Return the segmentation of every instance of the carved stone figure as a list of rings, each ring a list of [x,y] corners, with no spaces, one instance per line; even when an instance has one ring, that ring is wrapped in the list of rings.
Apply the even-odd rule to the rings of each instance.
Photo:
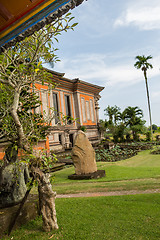
[[[55,204],[56,192],[53,192],[52,187],[52,186],[49,179],[50,177],[50,175],[49,174],[45,174],[39,170],[37,169],[36,173],[38,177],[37,178],[39,185],[38,183],[39,198],[40,210],[42,214],[43,223],[43,227],[44,231],[50,231],[54,229],[58,229],[57,219],[56,214]]]
[[[72,158],[74,165],[75,169],[75,173],[76,175],[80,175],[82,174],[84,175],[89,173],[93,173],[97,171],[97,169],[95,157],[95,152],[91,144],[86,135],[83,131],[79,130],[77,135],[75,139],[75,143],[73,148],[72,151]]]
[[[23,198],[27,190],[26,183],[28,182],[29,178],[29,174],[27,166],[23,163],[19,163],[18,161],[15,162],[10,164],[5,167],[1,173],[0,192],[0,208],[7,207],[11,205],[14,205],[20,202]]]

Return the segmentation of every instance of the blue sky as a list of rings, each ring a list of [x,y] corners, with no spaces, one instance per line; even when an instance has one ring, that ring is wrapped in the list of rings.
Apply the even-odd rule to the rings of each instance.
[[[102,0],[88,0],[75,9],[71,11],[78,25],[76,26],[75,31],[70,31],[59,36],[59,42],[58,46],[59,50],[57,53],[61,61],[55,64],[54,70],[60,72],[65,72],[65,77],[72,78],[78,78],[84,81],[106,87],[101,93],[100,108],[100,118],[105,119],[104,110],[108,105],[112,106],[117,105],[123,110],[129,106],[138,106],[144,111],[144,118],[147,122],[146,125],[149,124],[147,101],[145,85],[144,79],[142,71],[134,68],[135,58],[138,55],[152,55],[153,59],[149,62],[153,65],[153,69],[148,71],[148,81],[150,94],[152,114],[152,122],[160,126],[160,0],[120,0],[116,1]]]

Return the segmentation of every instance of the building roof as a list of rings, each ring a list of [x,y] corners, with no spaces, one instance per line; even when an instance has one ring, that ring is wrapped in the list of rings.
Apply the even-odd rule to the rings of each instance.
[[[64,77],[65,73],[61,73],[51,70],[44,68],[53,75],[53,82],[57,83],[58,84],[58,88],[63,88],[67,90],[74,91],[72,92],[79,91],[95,94],[99,94],[104,88],[104,87],[97,85],[89,83],[85,81],[79,80],[79,78],[72,79],[66,78]]]
[[[46,25],[50,23],[70,10],[81,4],[85,0],[0,0],[0,51],[2,51],[2,46],[6,48],[13,45],[17,42],[22,40],[26,37],[31,35],[34,32],[40,29]]]

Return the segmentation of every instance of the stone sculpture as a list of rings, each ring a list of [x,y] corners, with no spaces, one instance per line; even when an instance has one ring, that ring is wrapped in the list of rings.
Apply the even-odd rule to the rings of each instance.
[[[75,170],[75,172],[77,175],[84,174],[92,173],[97,171],[97,168],[95,158],[95,152],[91,144],[86,135],[83,131],[79,131],[77,135],[75,140],[75,144],[72,150],[72,159],[74,164]]]
[[[29,178],[29,174],[27,166],[23,163],[19,163],[17,160],[16,162],[8,165],[4,168],[1,174],[0,193],[0,208],[7,207],[11,205],[14,205],[20,202],[23,198],[27,190],[26,183],[28,182]]]
[[[75,169],[75,174],[69,176],[70,179],[85,179],[102,177],[98,174],[101,173],[100,175],[105,175],[105,171],[102,170],[97,172],[97,167],[95,157],[95,152],[91,144],[86,135],[83,131],[79,130],[77,136],[76,135],[74,146],[72,150],[72,158]],[[103,174],[102,173],[102,172],[103,171]]]

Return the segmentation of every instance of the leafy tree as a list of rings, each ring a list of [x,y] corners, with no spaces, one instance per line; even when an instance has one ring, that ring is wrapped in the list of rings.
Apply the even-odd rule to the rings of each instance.
[[[148,131],[146,133],[146,141],[151,141],[151,133],[152,132]]]
[[[156,124],[152,124],[152,130],[155,131],[159,128],[158,127]],[[151,131],[151,127],[149,127],[149,131]]]
[[[120,108],[115,105],[116,106],[112,106],[114,107],[108,105],[108,106],[105,110],[104,108],[105,114],[105,115],[109,117],[109,124],[114,124],[112,123],[117,124],[117,122],[120,118],[119,119],[120,113]]]
[[[124,142],[125,140],[124,136],[126,135],[126,137],[130,142],[130,131],[132,131],[133,138],[136,142],[138,139],[138,133],[144,132],[143,131],[145,122],[146,121],[142,120],[143,114],[142,110],[137,107],[128,107],[122,112],[120,112],[120,108],[116,106],[114,107],[112,107],[108,106],[105,110],[106,114],[105,115],[109,116],[109,120],[107,121],[106,119],[105,124],[106,128],[108,128],[112,134],[113,136],[114,142],[118,142],[119,141]]]
[[[142,120],[143,114],[142,110],[136,106],[137,107],[132,107],[131,106],[127,107],[123,112],[123,115],[125,123],[125,125],[131,129],[133,137],[133,138],[136,142],[138,140],[138,136],[137,134],[141,132],[142,132],[142,127],[143,127],[145,123],[146,122]]]
[[[121,143],[122,142],[124,141],[124,131],[125,127],[122,121],[122,115],[120,111],[120,109],[119,107],[115,105],[114,107],[110,106],[109,106],[103,111],[107,112],[104,114],[109,117],[109,120],[107,121],[105,121],[105,127],[109,129],[113,136],[114,142],[118,142],[120,138]]]
[[[45,132],[45,127],[50,124],[48,123],[44,116],[33,114],[33,108],[35,108],[38,103],[34,93],[35,89],[35,83],[40,82],[44,85],[44,81],[50,83],[51,88],[55,86],[50,74],[44,69],[42,65],[49,62],[55,62],[59,60],[56,54],[55,55],[57,48],[54,47],[54,42],[58,41],[57,36],[61,34],[62,31],[66,31],[75,27],[76,23],[69,25],[72,18],[69,13],[62,17],[58,18],[53,22],[42,29],[36,32],[31,36],[18,43],[14,46],[4,50],[0,57],[0,96],[2,104],[0,106],[0,114],[1,118],[0,123],[1,128],[0,133],[0,139],[4,138],[8,141],[12,142],[19,149],[21,149],[27,154],[30,168],[33,178],[38,181],[38,186],[40,202],[43,220],[43,226],[46,231],[50,231],[50,230],[58,227],[55,214],[54,203],[55,194],[52,190],[48,175],[41,169],[45,159],[42,154],[35,152],[33,148],[33,142],[39,140]],[[44,127],[44,121],[46,125]]]
[[[147,95],[148,105],[149,115],[151,130],[151,137],[153,142],[152,122],[151,111],[150,102],[149,91],[148,86],[147,75],[147,71],[150,67],[151,69],[153,68],[152,64],[148,63],[148,60],[152,59],[152,55],[151,57],[150,55],[146,57],[143,55],[141,56],[136,56],[136,60],[137,60],[135,64],[134,65],[137,69],[141,69],[143,71],[145,80]]]

